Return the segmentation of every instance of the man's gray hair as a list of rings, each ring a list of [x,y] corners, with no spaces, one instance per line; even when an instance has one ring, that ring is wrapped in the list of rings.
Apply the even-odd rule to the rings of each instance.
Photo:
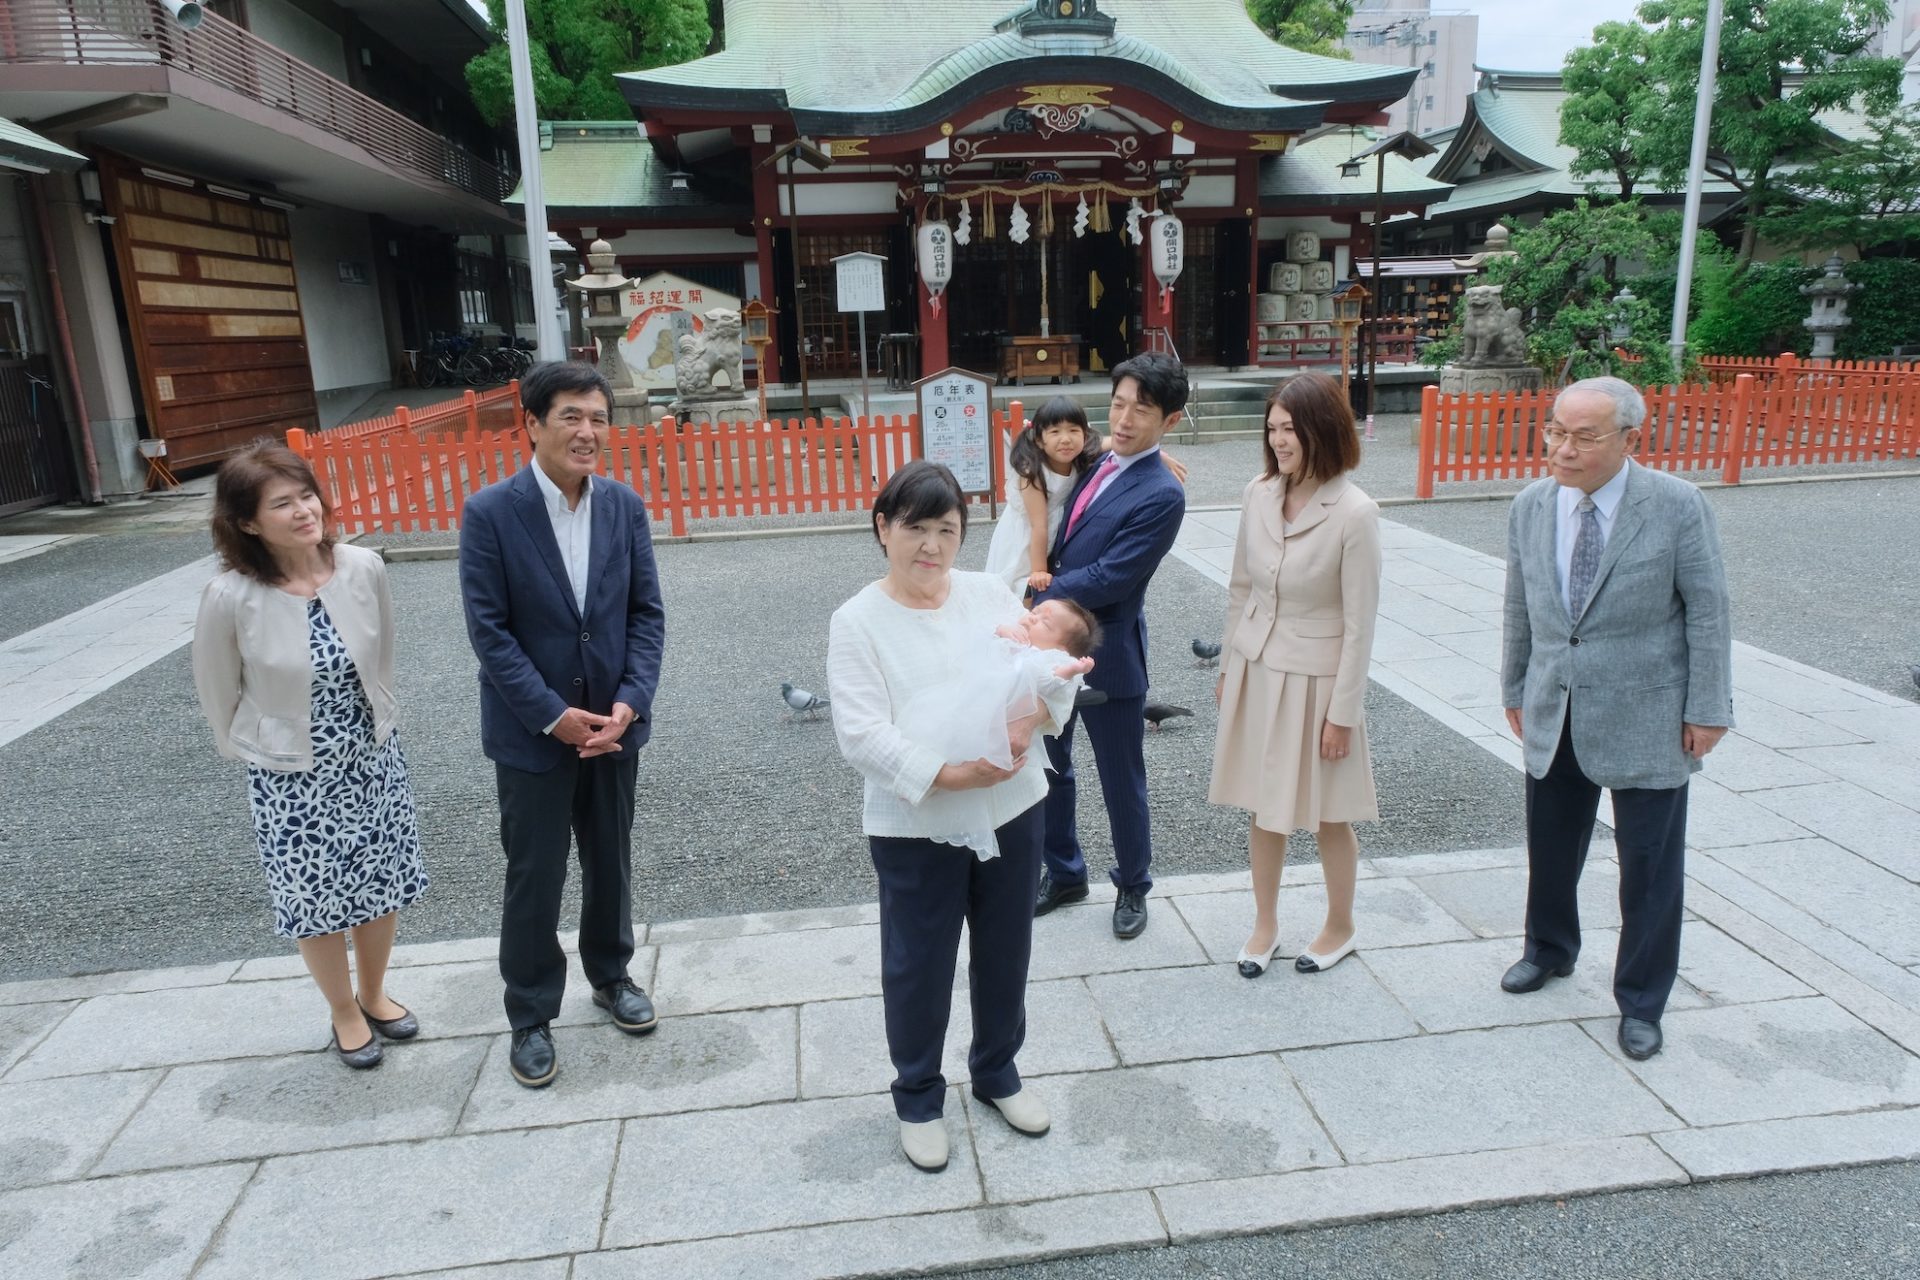
[[[1560,391],[1560,396],[1581,392],[1604,396],[1613,402],[1614,409],[1613,416],[1615,428],[1623,433],[1642,427],[1648,415],[1648,409],[1642,392],[1626,380],[1611,376],[1600,376],[1575,381]]]

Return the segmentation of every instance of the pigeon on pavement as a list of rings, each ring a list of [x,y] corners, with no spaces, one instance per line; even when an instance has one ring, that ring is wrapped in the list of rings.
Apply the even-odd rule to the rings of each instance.
[[[1910,666],[1910,673],[1915,681],[1916,686],[1920,686],[1920,665]]]
[[[1189,708],[1172,705],[1149,702],[1144,705],[1143,715],[1152,728],[1158,730],[1166,720],[1194,714]]]
[[[1221,652],[1221,644],[1216,642],[1209,642],[1196,637],[1191,644],[1192,652],[1199,661],[1196,665],[1210,666],[1217,662]]]
[[[829,698],[798,687],[790,682],[782,682],[781,689],[783,700],[793,713],[805,713],[812,719],[821,710],[827,709],[830,705]]]

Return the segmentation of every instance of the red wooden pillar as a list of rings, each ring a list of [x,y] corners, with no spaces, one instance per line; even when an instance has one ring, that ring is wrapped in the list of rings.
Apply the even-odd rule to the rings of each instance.
[[[1175,323],[1174,293],[1162,287],[1154,274],[1148,220],[1142,219],[1143,240],[1138,250],[1143,291],[1143,320],[1148,330],[1165,329],[1170,343]],[[1142,334],[1135,344],[1136,352],[1152,349],[1147,334]]]
[[[943,296],[936,304],[925,283],[917,280],[917,271],[915,289],[918,302],[918,323],[921,346],[921,372],[924,377],[949,367],[949,333],[948,328],[949,300]]]
[[[1248,222],[1248,287],[1246,299],[1248,313],[1246,366],[1258,368],[1260,361],[1260,337],[1259,294],[1261,290],[1259,218],[1259,155],[1244,155],[1238,158],[1236,169],[1236,200]]]
[[[761,163],[771,151],[771,145],[757,144],[751,148],[753,180],[753,224],[756,242],[756,258],[761,299],[771,308],[775,306],[778,295],[772,241],[774,219],[778,210],[778,188],[773,166]],[[781,383],[779,344],[777,340],[757,348],[766,366],[758,371],[761,385]]]

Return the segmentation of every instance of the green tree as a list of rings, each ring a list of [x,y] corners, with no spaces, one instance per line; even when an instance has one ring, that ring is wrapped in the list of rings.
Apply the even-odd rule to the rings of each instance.
[[[1920,107],[1909,105],[1881,119],[1872,138],[1827,149],[1818,161],[1781,179],[1781,190],[1788,198],[1773,207],[1762,221],[1762,232],[1769,240],[1792,248],[1826,250],[1849,244],[1863,257],[1880,248],[1902,256],[1920,244]]]
[[[1357,0],[1247,0],[1247,11],[1260,29],[1277,42],[1293,49],[1328,56],[1351,57],[1342,45]]]
[[[678,63],[704,54],[712,37],[706,0],[526,0],[534,90],[540,117],[551,119],[628,119],[632,114],[613,77],[616,73]],[[489,122],[500,125],[513,119],[513,97],[503,0],[487,0],[489,22],[502,39],[466,64],[466,77],[475,105]]]
[[[1577,153],[1569,168],[1576,176],[1607,175],[1616,181],[1621,199],[1631,199],[1652,165],[1643,150],[1644,140],[1661,130],[1667,99],[1649,70],[1650,32],[1638,23],[1608,22],[1593,29],[1593,44],[1572,49],[1565,60],[1563,83],[1568,95],[1560,113],[1560,142]]]

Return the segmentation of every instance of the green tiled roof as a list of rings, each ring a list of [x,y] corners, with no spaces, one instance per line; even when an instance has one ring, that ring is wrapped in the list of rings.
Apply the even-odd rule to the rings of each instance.
[[[1370,143],[1364,138],[1357,141],[1343,129],[1298,142],[1285,153],[1261,159],[1259,183],[1261,201],[1264,206],[1314,206],[1367,207],[1371,202],[1380,176],[1387,204],[1399,207],[1415,204],[1436,204],[1447,199],[1452,187],[1429,177],[1422,171],[1425,161],[1411,162],[1397,155],[1386,155],[1384,171],[1377,176],[1373,159],[1364,161],[1359,174],[1347,178],[1340,173],[1341,164]]]
[[[550,212],[605,210],[620,210],[623,215],[657,219],[688,216],[748,215],[748,202],[741,192],[707,175],[691,175],[688,190],[673,189],[670,166],[661,160],[634,120],[622,121],[542,121],[540,163],[545,201]],[[504,202],[512,204],[524,203],[523,187],[517,186]]]
[[[70,171],[80,169],[89,163],[88,158],[80,153],[54,142],[4,117],[0,117],[0,167],[24,167],[35,170]]]
[[[1117,22],[1111,38],[1091,33],[1027,35],[994,27],[1016,7],[1010,0],[959,0],[905,9],[895,0],[727,0],[727,50],[689,63],[621,75],[623,90],[636,107],[791,110],[803,130],[828,131],[914,126],[919,116],[940,119],[939,108],[971,90],[1043,73],[1049,79],[1111,80],[1169,90],[1178,107],[1200,121],[1216,115],[1222,127],[1300,129],[1318,123],[1328,102],[1356,102],[1385,106],[1403,96],[1416,71],[1303,54],[1272,42],[1248,19],[1242,0],[1105,0],[1101,10]]]

